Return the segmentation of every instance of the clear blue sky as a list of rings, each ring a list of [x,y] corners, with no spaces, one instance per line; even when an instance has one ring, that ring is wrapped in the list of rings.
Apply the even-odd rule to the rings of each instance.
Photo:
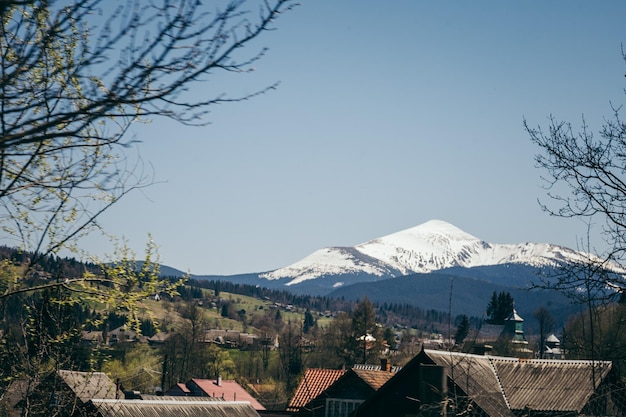
[[[623,104],[626,67],[621,56],[621,43],[626,41],[626,1],[436,1],[302,0],[301,6],[277,19],[275,31],[266,33],[254,46],[270,48],[253,73],[196,85],[196,94],[246,93],[280,80],[280,89],[246,102],[215,107],[210,116],[211,126],[190,129],[162,119],[135,128],[141,157],[153,165],[158,184],[126,198],[102,217],[102,223],[113,235],[124,236],[140,255],[150,232],[160,248],[161,263],[197,274],[228,274],[267,271],[288,265],[323,247],[354,245],[435,219],[445,220],[482,239],[495,243],[545,242],[574,247],[587,230],[581,221],[551,218],[540,210],[536,199],[546,197],[532,156],[537,152],[523,128],[523,119],[544,127],[550,114],[579,126],[582,113],[597,132],[603,116],[610,114],[610,103]],[[85,248],[98,254],[112,251],[106,239],[94,235],[84,242]],[[247,2],[256,14],[256,1]]]

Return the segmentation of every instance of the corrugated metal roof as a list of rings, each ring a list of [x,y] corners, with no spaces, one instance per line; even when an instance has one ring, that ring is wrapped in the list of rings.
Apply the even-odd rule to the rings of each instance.
[[[495,417],[510,417],[514,416],[507,403],[493,368],[487,357],[482,356],[443,351],[426,350],[425,352],[437,365],[442,366],[447,370],[448,377],[462,390],[482,409],[490,416]]]
[[[527,409],[539,411],[551,411],[580,412],[587,403],[595,391],[594,386],[598,387],[613,367],[611,362],[595,361],[539,360],[519,360],[511,358],[505,358],[491,357],[494,365],[511,408],[518,410]],[[592,374],[595,374],[595,384],[592,383]]]
[[[132,400],[108,400],[94,399],[92,402],[102,417],[192,417],[201,415],[207,417],[259,417],[259,415],[249,402],[215,401],[207,401],[203,400],[195,401],[172,401],[168,400],[160,401]]]
[[[93,398],[102,399],[115,399],[123,396],[122,392],[118,392],[115,384],[107,375],[102,372],[83,372],[63,370],[59,370],[58,375],[84,404]]]
[[[221,398],[217,397],[205,397],[183,396],[173,396],[167,395],[163,396],[159,395],[141,394],[141,400],[160,401],[217,401],[221,402],[226,401]]]
[[[512,416],[511,410],[521,410],[528,409],[538,411],[561,412],[581,412],[595,391],[592,381],[592,366],[595,370],[595,384],[596,388],[606,378],[612,367],[611,362],[603,362],[556,360],[523,359],[476,355],[442,351],[426,350],[425,353],[437,364],[446,368],[449,376],[453,381],[460,388],[491,416]]]
[[[347,370],[338,370],[314,368],[307,369],[288,406],[286,411],[297,411],[308,403],[320,394],[344,374]]]

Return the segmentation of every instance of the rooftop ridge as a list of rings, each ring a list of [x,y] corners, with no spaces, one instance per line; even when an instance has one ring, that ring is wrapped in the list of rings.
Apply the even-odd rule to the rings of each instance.
[[[251,405],[251,403],[247,401],[218,401],[196,400],[185,401],[167,400],[152,400],[130,399],[92,399],[91,402],[96,403],[101,403],[112,404],[116,403],[125,404],[144,404],[148,405],[157,404],[168,404],[180,406],[195,405],[206,405],[218,407],[221,407],[225,405]]]
[[[566,359],[548,359],[528,358],[530,359],[523,358],[509,357],[490,355],[483,355],[468,353],[442,350],[428,349],[424,349],[425,353],[441,354],[445,354],[454,356],[458,356],[480,358],[488,358],[494,361],[511,362],[543,364],[553,363],[554,364],[583,365],[597,364],[598,365],[612,365],[612,361],[590,360],[586,360],[578,359],[580,360]]]
[[[493,360],[489,356],[488,358],[488,362],[496,380],[501,393],[506,404],[507,408],[511,409],[511,406],[506,394],[505,390]]]

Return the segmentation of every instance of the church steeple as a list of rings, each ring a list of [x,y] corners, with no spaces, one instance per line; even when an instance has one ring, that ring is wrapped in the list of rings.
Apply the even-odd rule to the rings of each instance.
[[[526,356],[530,353],[532,353],[528,348],[528,342],[526,339],[523,328],[523,319],[517,312],[515,308],[513,308],[512,313],[505,319],[504,328],[500,336],[501,339],[506,342],[512,344],[512,350],[521,357],[522,356]]]

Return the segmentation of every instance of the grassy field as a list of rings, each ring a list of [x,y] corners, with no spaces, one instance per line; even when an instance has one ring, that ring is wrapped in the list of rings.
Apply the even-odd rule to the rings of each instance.
[[[245,310],[246,322],[250,323],[254,315],[261,316],[269,314],[273,317],[278,309],[283,322],[303,323],[305,310],[282,306],[278,307],[272,301],[221,291],[220,298],[232,304],[235,311]],[[142,302],[143,318],[154,317],[163,330],[175,330],[182,322],[181,314],[187,303],[181,300],[173,302],[157,301],[151,298],[147,298]],[[202,289],[204,301],[192,301],[198,303],[202,316],[202,320],[211,328],[244,331],[244,324],[240,320],[222,317],[220,305],[208,300],[215,300],[214,290]],[[324,317],[312,312],[320,327],[326,326],[332,321],[332,317]],[[249,327],[245,330],[252,333],[256,330]]]

